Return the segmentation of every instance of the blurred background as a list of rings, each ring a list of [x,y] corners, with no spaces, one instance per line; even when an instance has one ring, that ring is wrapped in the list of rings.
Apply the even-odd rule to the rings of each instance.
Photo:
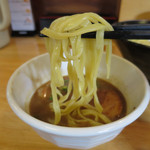
[[[77,13],[90,12],[95,12],[99,14],[111,23],[121,21],[145,19],[149,20],[150,18],[150,1],[148,0],[115,0],[88,0],[90,1],[84,0],[32,0],[9,0],[9,4],[11,15],[11,25],[12,35],[30,35],[38,32],[40,28],[40,20],[46,19],[50,19],[52,20],[64,15]],[[42,24],[44,23],[43,21]]]
[[[146,23],[150,24],[150,0],[108,0],[0,0],[0,47],[3,47],[9,43],[11,38],[20,37],[28,37],[39,36],[40,30],[44,27],[49,27],[52,21],[62,16],[67,15],[76,14],[74,13],[94,12],[106,19],[109,23],[114,24],[135,24]],[[143,43],[137,43],[137,41],[132,42],[127,40],[116,40],[117,46],[120,49],[123,56],[137,65],[146,75],[150,82],[150,58],[149,60],[150,54],[150,40],[142,41]]]
[[[112,24],[120,22],[131,21],[134,23],[140,23],[144,20],[149,22],[150,18],[150,0],[93,0],[39,0],[8,0],[9,4],[11,19],[11,23],[10,30],[11,36],[15,37],[16,36],[31,36],[39,34],[40,30],[44,27],[49,27],[50,23],[55,19],[62,16],[67,15],[78,13],[89,12],[93,12],[97,13],[103,17]],[[150,72],[149,67],[150,61],[149,56],[150,58],[150,40],[147,40],[148,45],[139,44],[125,40],[117,40],[117,44],[120,49],[123,56],[134,63],[141,68],[146,75],[150,81]],[[135,22],[137,20],[140,22]],[[140,50],[142,46],[142,51]]]

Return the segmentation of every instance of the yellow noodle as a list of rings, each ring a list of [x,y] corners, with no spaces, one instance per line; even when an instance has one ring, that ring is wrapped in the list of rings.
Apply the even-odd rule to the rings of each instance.
[[[109,118],[106,117],[103,113],[103,109],[98,99],[97,94],[97,89],[96,82],[98,70],[104,49],[104,44],[106,47],[106,57],[107,75],[108,78],[110,73],[111,53],[111,40],[104,40],[104,31],[112,31],[113,29],[111,25],[108,22],[98,15],[94,13],[85,13],[81,14],[77,14],[75,15],[62,17],[54,21],[49,28],[45,28],[40,32],[50,38],[46,38],[46,47],[50,55],[51,79],[51,85],[53,101],[50,107],[54,112],[55,116],[54,124],[59,124],[62,116],[66,116],[68,122],[68,126],[79,126],[83,123],[88,123],[92,126],[99,125],[110,122]],[[67,67],[68,72],[69,82],[67,89],[67,93],[64,95],[62,95],[58,88],[64,85],[64,80],[61,71],[61,62],[68,62]],[[96,39],[82,39],[81,35],[88,32],[93,32],[91,31],[96,31]],[[92,100],[94,105],[89,104]],[[70,99],[68,101],[69,95],[71,95]],[[89,117],[92,116],[92,118]]]

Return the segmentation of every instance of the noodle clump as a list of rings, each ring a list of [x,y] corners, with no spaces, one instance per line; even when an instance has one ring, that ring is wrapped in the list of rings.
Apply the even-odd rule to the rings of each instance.
[[[101,105],[97,96],[97,90],[96,81],[101,58],[104,50],[104,46],[105,44],[106,52],[107,78],[108,76],[109,78],[110,68],[111,55],[112,47],[111,40],[104,40],[104,31],[112,31],[113,29],[111,25],[101,17],[94,13],[85,13],[81,14],[76,14],[71,16],[67,16],[59,18],[52,22],[49,28],[45,28],[40,32],[47,36],[46,41],[46,47],[49,53],[50,57],[51,79],[51,86],[53,102],[48,106],[54,111],[55,119],[52,121],[51,119],[50,123],[57,124],[61,121],[62,116],[66,116],[68,124],[68,126],[77,126],[81,123],[88,122],[92,126],[94,126],[110,122],[110,119],[103,114],[103,109]],[[64,85],[64,79],[62,75],[61,68],[61,62],[67,62],[67,66],[69,81],[67,89],[67,94],[63,95],[58,88]],[[81,38],[81,35],[88,32],[93,32],[91,31],[96,31],[96,39]]]

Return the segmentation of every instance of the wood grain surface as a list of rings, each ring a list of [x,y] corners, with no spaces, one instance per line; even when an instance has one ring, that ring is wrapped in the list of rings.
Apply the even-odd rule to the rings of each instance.
[[[7,102],[6,93],[6,89],[8,81],[12,73],[22,64],[28,60],[38,55],[42,54],[46,52],[43,39],[36,37],[31,37],[29,38],[11,38],[10,44],[5,47],[0,49],[0,150],[63,150],[66,148],[60,148],[53,144],[46,141],[37,135],[33,129],[29,126],[20,120],[13,112],[9,106]],[[150,150],[150,123],[139,119],[124,129],[119,136],[118,136],[112,141],[94,148],[91,150]],[[113,53],[117,55],[122,56],[114,40],[113,43]]]

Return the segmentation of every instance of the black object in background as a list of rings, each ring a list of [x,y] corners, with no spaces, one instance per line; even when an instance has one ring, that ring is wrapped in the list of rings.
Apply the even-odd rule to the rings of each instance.
[[[36,26],[38,33],[41,29],[40,25],[41,23],[39,22],[45,20],[43,19],[48,19],[53,20],[58,18],[59,17],[66,15],[72,14],[89,12],[93,12],[98,14],[107,20],[108,22],[113,23],[118,21],[119,16],[120,6],[121,0],[93,0],[89,1],[85,0],[64,0],[66,1],[58,0],[31,0],[33,11]]]
[[[118,44],[118,45],[120,48],[122,52],[124,57],[135,64],[145,75],[147,78],[150,84],[150,46],[146,46],[146,45],[139,44],[126,40],[117,40]],[[136,24],[137,26],[137,24],[141,25],[146,24],[150,24],[150,20],[129,20],[131,21],[118,22],[120,23],[115,23],[115,25],[132,25]]]
[[[132,62],[144,73],[147,78],[150,84],[150,47],[138,44],[124,40],[119,40],[117,41],[122,53],[125,58]]]

